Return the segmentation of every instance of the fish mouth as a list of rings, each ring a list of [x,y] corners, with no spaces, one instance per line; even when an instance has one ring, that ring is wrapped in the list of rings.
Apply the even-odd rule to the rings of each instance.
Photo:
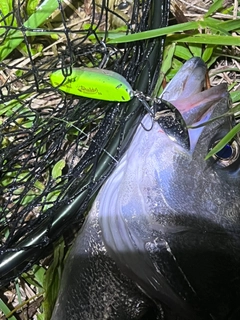
[[[200,125],[209,120],[213,111],[220,101],[228,96],[227,88],[227,84],[221,84],[210,88],[206,88],[206,82],[207,68],[202,59],[198,57],[194,57],[187,61],[178,72],[167,86],[160,97],[169,102],[179,110],[187,126]],[[196,135],[200,136],[201,130],[192,129],[188,131],[190,139],[190,143],[191,149],[194,149],[197,140]]]

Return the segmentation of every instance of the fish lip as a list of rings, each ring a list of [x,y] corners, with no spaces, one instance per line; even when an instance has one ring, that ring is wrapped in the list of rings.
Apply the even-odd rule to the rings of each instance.
[[[218,85],[205,90],[201,91],[193,96],[189,97],[186,99],[179,99],[172,103],[181,113],[187,125],[191,126],[197,123],[199,124],[205,122],[205,117],[209,118],[210,117],[215,105],[223,98],[224,98],[228,95],[227,86],[226,82]]]
[[[197,57],[193,57],[183,64],[181,68],[169,83],[161,95],[161,98],[165,100],[170,102],[175,101],[184,97],[186,98],[194,94],[202,91],[205,81],[207,70],[207,66],[201,58]],[[186,88],[187,83],[190,86]],[[191,83],[188,82],[191,78]]]
[[[206,66],[202,59],[197,57],[194,57],[186,62],[170,82],[165,89],[159,99],[155,99],[154,104],[154,111],[156,108],[156,106],[160,107],[160,112],[157,112],[159,116],[157,115],[158,122],[160,126],[163,130],[169,137],[173,141],[188,151],[190,148],[190,139],[188,129],[183,115],[181,112],[181,108],[178,108],[176,104],[172,103],[172,100],[176,102],[196,93],[200,92],[202,90],[207,70]],[[166,112],[165,114],[160,114]],[[192,84],[193,81],[194,87]],[[156,112],[155,116],[156,119]]]
[[[213,104],[222,98],[226,96],[227,90],[227,84],[222,84],[205,90],[206,84],[207,67],[202,59],[198,57],[194,57],[187,61],[178,72],[163,92],[161,98],[168,101],[178,109],[186,123],[189,126],[201,120],[204,114],[210,110]]]
[[[185,122],[187,127],[201,124],[210,119],[212,113],[217,106],[219,101],[228,95],[227,84],[221,84],[217,86],[205,89],[207,69],[206,65],[200,57],[194,57],[187,61],[174,77],[162,93],[161,98],[170,102],[173,106],[177,108]],[[194,129],[190,130],[188,128],[188,133],[190,141],[190,148],[183,148],[189,151],[193,152],[204,127],[204,125],[198,130]]]

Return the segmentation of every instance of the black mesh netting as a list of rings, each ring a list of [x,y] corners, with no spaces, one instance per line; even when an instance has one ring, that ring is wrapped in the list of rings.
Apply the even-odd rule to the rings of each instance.
[[[4,284],[28,268],[44,254],[46,248],[76,222],[81,223],[83,216],[91,200],[127,147],[145,111],[140,102],[135,98],[127,103],[112,103],[78,97],[65,94],[51,87],[49,77],[51,72],[60,68],[85,66],[111,69],[121,74],[129,81],[133,88],[151,95],[157,80],[161,63],[163,42],[161,38],[121,45],[110,45],[107,40],[109,30],[120,28],[122,34],[131,33],[167,26],[169,6],[168,0],[107,1],[102,0],[76,2],[69,6],[58,0],[57,9],[44,21],[38,21],[35,29],[28,26],[29,16],[28,1],[13,1],[11,10],[7,14],[2,11],[0,17],[0,54],[1,60],[0,87],[0,141],[1,145],[0,166],[1,200],[0,215],[0,283]],[[47,0],[38,5],[44,7]],[[20,39],[16,47],[14,39]],[[39,8],[32,12],[33,17]]]

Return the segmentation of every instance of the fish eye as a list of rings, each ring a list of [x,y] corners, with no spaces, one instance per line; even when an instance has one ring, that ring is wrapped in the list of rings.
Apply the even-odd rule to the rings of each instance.
[[[213,157],[217,162],[220,165],[224,167],[228,167],[229,166],[237,160],[239,156],[239,147],[238,143],[234,140],[233,141],[228,143],[218,152],[214,155],[213,156]],[[217,140],[212,147],[213,147],[221,140]]]

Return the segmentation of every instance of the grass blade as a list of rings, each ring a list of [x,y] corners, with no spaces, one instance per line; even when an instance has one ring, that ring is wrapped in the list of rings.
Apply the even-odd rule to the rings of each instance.
[[[122,43],[136,41],[152,38],[174,33],[176,32],[180,32],[192,30],[197,30],[202,25],[202,21],[197,21],[199,22],[192,21],[194,22],[189,22],[171,26],[162,28],[160,29],[156,29],[128,35],[124,36],[121,36],[117,38],[113,39],[110,40],[109,43]]]
[[[219,35],[203,34],[197,34],[193,36],[190,36],[186,34],[185,35],[181,34],[182,35],[173,35],[168,37],[168,40],[174,42],[183,42],[199,44],[219,45],[236,46],[240,46],[240,37],[238,36],[223,36]]]
[[[236,134],[240,131],[240,123],[239,123],[225,136],[221,139],[213,149],[211,149],[205,158],[205,160],[209,159],[211,157],[222,149],[227,143],[233,139]]]
[[[22,30],[26,31],[26,35],[27,34],[27,30],[25,29],[35,29],[48,19],[51,14],[58,8],[60,2],[64,0],[59,0],[59,2],[56,0],[45,0],[29,18],[23,25],[25,28]],[[0,52],[0,61],[2,61],[23,41],[24,37],[22,32],[18,30],[11,30],[8,34],[8,35],[5,42],[1,45]],[[4,31],[0,33],[2,33],[6,31],[6,27],[3,27]]]

